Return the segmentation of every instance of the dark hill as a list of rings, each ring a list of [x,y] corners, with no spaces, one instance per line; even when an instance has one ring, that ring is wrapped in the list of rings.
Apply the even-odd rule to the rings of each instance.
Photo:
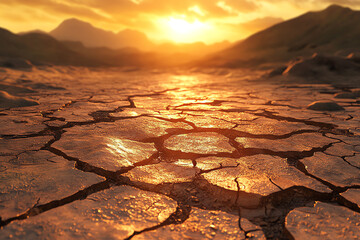
[[[20,35],[14,34],[4,29],[0,28],[0,66],[11,67],[30,67],[31,65],[28,60],[33,64],[38,65],[46,64],[84,66],[100,66],[129,67],[168,67],[177,66],[190,60],[185,56],[175,56],[139,51],[138,49],[129,47],[116,50],[104,47],[94,47],[92,48],[86,47],[80,42],[74,42],[68,41],[60,42],[47,34],[37,33],[31,33]]]
[[[285,62],[299,56],[310,56],[315,52],[319,53],[334,54],[343,52],[344,55],[360,48],[360,11],[356,11],[336,5],[332,5],[325,10],[318,12],[310,12],[293,19],[283,22],[251,36],[245,40],[228,49],[213,55],[201,62],[202,65],[215,66],[238,67],[244,67],[262,64],[278,62]]]
[[[5,29],[0,28],[0,56],[7,58],[18,58],[30,60],[31,62],[38,63],[47,63],[63,65],[82,65],[95,66],[101,64],[99,61],[94,61],[93,59],[89,59],[69,49],[63,44],[59,42],[50,36],[45,34],[37,33],[32,33],[21,35],[17,35],[10,32]]]

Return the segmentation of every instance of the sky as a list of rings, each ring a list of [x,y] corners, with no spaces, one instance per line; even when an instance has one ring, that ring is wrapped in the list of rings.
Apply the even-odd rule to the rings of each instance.
[[[308,11],[322,10],[331,4],[338,4],[360,10],[360,0],[259,0],[255,1],[247,0],[0,0],[0,16],[1,22],[0,27],[5,28],[15,33],[37,29],[45,31],[50,31],[57,27],[64,19],[75,18],[88,22],[97,27],[116,32],[126,29],[132,29],[142,31],[151,39],[155,41],[161,41],[168,40],[176,42],[191,42],[202,41],[206,43],[212,43],[227,40],[231,42],[245,38],[251,34],[281,21],[295,17]]]

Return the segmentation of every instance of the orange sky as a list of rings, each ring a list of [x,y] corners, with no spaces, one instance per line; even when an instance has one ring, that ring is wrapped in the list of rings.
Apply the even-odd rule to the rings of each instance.
[[[226,40],[235,41],[243,38],[254,32],[284,19],[289,19],[310,10],[320,10],[333,3],[360,9],[360,0],[259,0],[255,1],[247,0],[0,0],[0,11],[1,27],[6,28],[14,32],[26,31],[34,29],[49,31],[53,29],[65,19],[74,17],[91,23],[97,27],[117,32],[126,28],[139,30],[145,33],[153,40],[170,40],[178,42],[189,42],[200,41],[211,43]]]

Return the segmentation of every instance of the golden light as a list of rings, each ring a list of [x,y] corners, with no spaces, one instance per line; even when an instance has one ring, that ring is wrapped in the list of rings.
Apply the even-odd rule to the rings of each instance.
[[[165,26],[167,30],[168,37],[174,41],[177,42],[191,42],[198,41],[204,37],[204,32],[210,28],[207,24],[203,23],[198,20],[194,20],[193,22],[190,22],[182,18],[178,18],[170,17],[164,21]]]
[[[169,25],[173,32],[177,34],[190,34],[194,33],[199,30],[203,30],[205,26],[205,24],[197,20],[191,23],[183,19],[180,19],[170,18],[168,22]]]

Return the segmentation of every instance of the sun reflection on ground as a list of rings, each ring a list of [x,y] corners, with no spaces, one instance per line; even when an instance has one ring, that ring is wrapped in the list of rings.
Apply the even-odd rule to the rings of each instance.
[[[191,86],[198,85],[201,81],[198,76],[192,75],[174,75],[176,76],[171,76],[170,81],[173,85],[174,84],[178,86],[187,87]]]
[[[123,157],[124,157],[123,160],[126,165],[132,166],[133,164],[128,160],[127,160],[129,155],[134,154],[135,154],[135,149],[130,149],[126,141],[119,139],[113,138],[109,138],[109,142],[110,143],[106,144],[107,148],[108,151],[114,155],[119,155]]]
[[[197,90],[193,87],[200,85],[201,81],[201,80],[198,76],[194,75],[169,75],[171,76],[167,77],[166,81],[162,81],[160,84],[162,89],[180,89],[177,91],[172,91],[168,93],[180,104],[185,104],[190,101],[186,100],[192,97],[197,96]],[[188,90],[191,89],[191,91]]]
[[[150,157],[156,150],[152,144],[148,143],[143,143],[131,140],[126,139],[122,139],[111,137],[109,137],[106,145],[106,149],[112,154],[117,157],[118,161],[121,165],[125,167],[129,166],[133,166],[134,163],[144,160]]]

